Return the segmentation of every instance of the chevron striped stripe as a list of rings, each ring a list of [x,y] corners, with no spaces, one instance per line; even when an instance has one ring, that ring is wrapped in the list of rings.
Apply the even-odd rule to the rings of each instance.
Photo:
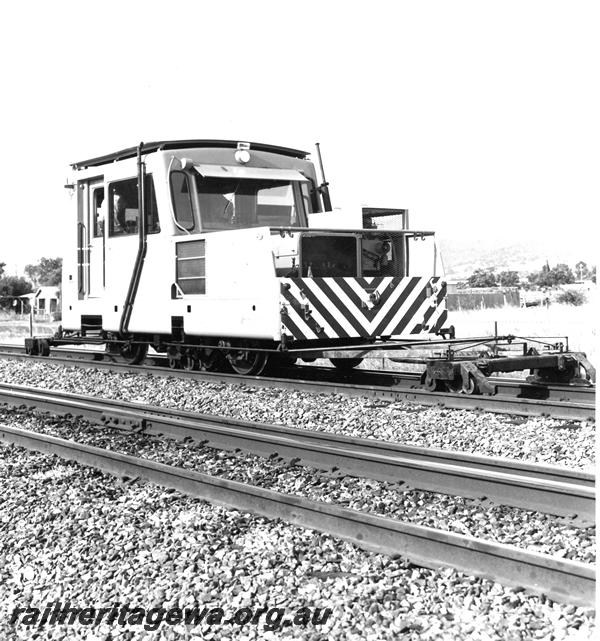
[[[412,334],[434,333],[441,328],[447,317],[445,308],[446,290],[445,285],[433,296],[427,296],[427,285],[434,285],[441,279],[422,277],[375,277],[367,278],[281,278],[282,329],[285,334],[299,340],[370,337]]]

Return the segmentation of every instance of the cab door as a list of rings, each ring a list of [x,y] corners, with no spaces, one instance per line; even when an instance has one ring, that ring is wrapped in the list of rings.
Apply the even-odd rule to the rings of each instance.
[[[88,192],[89,201],[88,206],[89,218],[87,227],[89,231],[88,256],[89,264],[89,284],[88,297],[100,297],[104,294],[105,280],[105,217],[106,206],[105,199],[105,188],[102,180],[90,181]]]

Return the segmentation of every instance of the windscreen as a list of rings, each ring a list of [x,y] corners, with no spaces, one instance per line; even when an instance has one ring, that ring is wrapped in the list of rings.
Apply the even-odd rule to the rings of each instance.
[[[196,183],[202,228],[206,230],[226,230],[265,226],[277,227],[282,226],[306,226],[303,200],[299,184],[294,182],[268,180],[219,178],[196,176]]]

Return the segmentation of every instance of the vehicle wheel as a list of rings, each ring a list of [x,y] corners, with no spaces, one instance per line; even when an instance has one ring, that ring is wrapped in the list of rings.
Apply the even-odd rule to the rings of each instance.
[[[199,368],[199,361],[198,357],[194,354],[184,354],[181,359],[181,365],[185,370],[190,371],[197,371]]]
[[[440,390],[440,384],[438,380],[427,375],[425,375],[423,382],[424,388],[428,391],[432,392]]]
[[[462,388],[462,392],[468,395],[477,394],[479,391],[477,383],[473,376],[469,375],[468,379],[463,384]]]
[[[220,371],[225,368],[225,358],[222,353],[215,349],[213,350],[209,350],[205,349],[201,354],[200,359],[200,369],[207,372]]]
[[[148,348],[148,343],[127,343],[119,348],[119,355],[124,359],[127,364],[134,365],[143,363],[147,354]]]
[[[445,386],[448,391],[454,393],[462,393],[463,387],[462,378],[458,377],[450,381],[445,381]]]
[[[232,369],[238,374],[247,376],[250,375],[260,375],[264,370],[269,359],[268,354],[264,352],[242,350],[227,356],[229,362]]]
[[[181,359],[177,356],[168,355],[168,364],[170,369],[180,369],[181,367],[182,363]]]
[[[349,372],[360,364],[364,360],[361,358],[333,358],[329,359],[332,365],[337,369],[344,372]]]

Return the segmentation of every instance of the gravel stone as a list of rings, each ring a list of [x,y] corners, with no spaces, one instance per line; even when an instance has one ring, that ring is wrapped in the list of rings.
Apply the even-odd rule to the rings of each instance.
[[[265,389],[222,383],[215,383],[141,374],[121,373],[47,363],[0,360],[0,381],[180,409],[190,411],[285,425],[293,427],[342,433],[353,436],[379,439],[408,444],[498,456],[594,471],[595,459],[595,426],[593,422],[577,422],[539,417],[524,418],[498,414],[420,406],[402,401],[388,403],[376,402],[371,399],[270,388]]]
[[[323,627],[295,627],[271,633],[258,626],[211,628],[202,624],[193,628],[182,625],[160,627],[160,639],[387,639],[391,638],[416,639],[592,639],[595,631],[593,611],[561,604],[448,569],[439,571],[413,567],[404,561],[370,553],[327,535],[216,506],[150,484],[124,483],[95,470],[0,443],[0,636],[7,639],[41,638],[64,639],[149,639],[158,637],[134,627],[102,626],[87,628],[66,625],[39,629],[7,624],[12,608],[58,600],[76,605],[108,606],[116,600],[138,605],[202,603],[231,609],[261,602],[280,607],[331,607],[334,613]]]
[[[0,408],[0,422],[11,422],[23,427],[107,449],[266,488],[393,518],[412,523],[513,545],[553,556],[591,563],[595,562],[595,527],[579,528],[565,519],[526,510],[426,491],[404,489],[401,484],[385,482],[322,471],[296,463],[292,464],[276,456],[266,457],[214,449],[203,444],[125,432],[110,428],[98,429],[87,421],[11,412]]]

